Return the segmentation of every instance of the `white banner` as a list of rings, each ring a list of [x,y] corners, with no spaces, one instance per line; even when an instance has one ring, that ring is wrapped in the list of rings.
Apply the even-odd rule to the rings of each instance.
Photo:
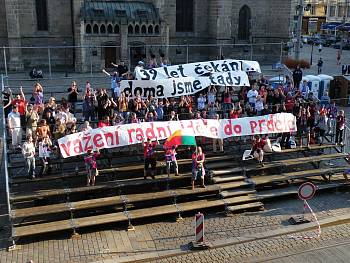
[[[218,73],[233,72],[241,71],[248,72],[253,71],[261,73],[260,65],[257,61],[237,60],[228,59],[226,60],[221,60],[201,62],[185,64],[164,67],[160,67],[151,69],[143,69],[136,66],[136,80],[153,80],[173,78],[198,77],[211,73],[214,74]]]
[[[138,93],[141,97],[145,98],[151,95],[156,98],[162,98],[177,97],[185,95],[192,95],[206,88],[211,85],[228,86],[249,86],[249,80],[247,74],[243,71],[239,71],[235,72],[228,72],[211,74],[209,77],[185,77],[168,79],[146,80],[124,80],[120,82],[121,91],[124,91],[126,96],[136,97]]]
[[[58,140],[61,153],[64,158],[80,155],[85,153],[90,149],[95,149],[112,148],[130,145],[144,142],[147,138],[163,140],[167,138],[177,130],[183,130],[185,134],[192,134],[195,136],[203,136],[211,138],[226,138],[236,136],[290,132],[296,132],[296,120],[294,115],[289,113],[279,113],[270,115],[244,118],[215,120],[209,119],[201,119],[177,121],[155,122],[146,122],[138,124],[128,124],[117,126],[113,126],[94,129],[88,132],[81,132],[66,136]]]

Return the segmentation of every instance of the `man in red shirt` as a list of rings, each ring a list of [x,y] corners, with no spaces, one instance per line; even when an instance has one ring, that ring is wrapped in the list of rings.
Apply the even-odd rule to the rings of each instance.
[[[26,122],[25,124],[26,107],[27,103],[28,102],[26,102],[22,87],[20,87],[20,94],[16,96],[16,98],[12,100],[12,105],[16,105],[19,113],[20,115],[21,122],[21,126],[24,130]]]
[[[258,160],[259,164],[263,167],[264,166],[263,161],[264,153],[263,149],[265,145],[266,141],[261,139],[262,138],[258,135],[255,135],[255,137],[252,148],[252,153],[255,159]]]
[[[158,143],[158,142],[157,138],[156,141],[153,142],[152,143],[150,138],[147,138],[147,142],[144,143],[144,179],[148,178],[147,177],[147,173],[150,165],[151,165],[151,175],[152,179],[155,179],[156,165],[156,153],[155,149]]]

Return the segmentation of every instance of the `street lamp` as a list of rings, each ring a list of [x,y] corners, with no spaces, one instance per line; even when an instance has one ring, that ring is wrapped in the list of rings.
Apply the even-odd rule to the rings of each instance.
[[[67,66],[67,45],[66,41],[63,42],[64,48],[64,61],[65,73],[65,77],[68,77]]]
[[[313,63],[313,55],[314,43],[311,43],[311,48],[310,63],[310,67]]]
[[[299,2],[297,6],[296,5],[297,17],[297,22],[296,39],[295,58],[297,60],[299,60],[300,56],[301,41],[302,29],[302,21],[304,13],[304,9],[305,11],[309,11],[311,8],[311,4],[304,5],[304,0],[299,0]]]

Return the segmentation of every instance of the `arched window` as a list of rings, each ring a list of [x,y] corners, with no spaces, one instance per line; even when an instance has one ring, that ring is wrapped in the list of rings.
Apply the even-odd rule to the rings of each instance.
[[[140,34],[140,27],[141,26],[137,25],[135,27],[135,34]]]
[[[98,34],[99,32],[99,28],[97,24],[96,23],[93,27],[93,32],[94,34]]]
[[[114,32],[115,34],[119,34],[120,32],[120,28],[118,24],[117,23],[114,27]]]
[[[153,34],[153,26],[151,25],[149,25],[148,30],[148,34]]]
[[[87,34],[91,34],[92,33],[92,29],[90,24],[87,24],[86,26],[85,33]]]
[[[103,23],[100,28],[100,33],[102,34],[106,34],[106,27]]]
[[[133,34],[134,32],[133,26],[131,25],[129,25],[128,28],[128,34]]]
[[[147,33],[147,29],[145,25],[144,24],[141,28],[141,32],[142,34],[146,34]]]
[[[194,8],[194,1],[192,0],[176,0],[176,32],[193,32],[194,26],[193,12]]]
[[[155,34],[160,34],[160,32],[159,25],[156,25],[155,28]]]
[[[108,34],[112,34],[113,32],[113,28],[111,24],[110,23],[107,27],[107,32]]]
[[[239,14],[239,18],[238,35],[238,39],[241,40],[249,40],[251,32],[250,33],[251,27],[250,29],[251,17],[251,12],[250,8],[246,5],[245,5],[240,9]]]

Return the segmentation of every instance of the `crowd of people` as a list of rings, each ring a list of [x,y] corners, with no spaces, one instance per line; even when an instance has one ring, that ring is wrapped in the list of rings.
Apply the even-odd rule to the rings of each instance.
[[[257,80],[251,80],[250,87],[233,87],[211,86],[195,95],[176,98],[155,98],[151,95],[146,98],[126,96],[124,92],[120,90],[120,80],[125,79],[133,79],[133,75],[122,61],[119,65],[113,64],[116,68],[115,72],[111,74],[104,70],[112,80],[110,89],[94,87],[87,81],[83,87],[78,87],[74,80],[68,88],[66,95],[57,102],[55,97],[44,100],[44,88],[38,83],[34,84],[33,92],[26,97],[22,88],[17,96],[9,88],[3,92],[3,103],[13,150],[20,147],[28,165],[28,177],[35,178],[35,156],[37,151],[43,167],[38,176],[43,176],[50,172],[50,159],[54,153],[58,155],[57,140],[67,135],[82,131],[88,131],[93,128],[132,123],[160,121],[172,121],[188,119],[216,119],[225,118],[234,119],[244,117],[260,116],[270,114],[284,112],[293,113],[296,117],[299,141],[299,145],[314,143],[323,144],[325,135],[335,133],[335,143],[342,144],[345,125],[345,116],[343,111],[338,109],[326,92],[320,100],[312,94],[307,82],[302,80],[302,73],[300,69],[294,72],[292,77],[286,76],[285,81],[274,88],[262,74]],[[155,166],[153,155],[153,144],[145,146],[145,178],[150,165],[152,170]],[[97,155],[93,157],[85,159],[89,173],[95,174]],[[214,139],[213,144],[213,151],[224,151],[222,139]],[[175,165],[175,173],[179,174],[174,155],[171,151],[176,149],[165,149],[169,159]],[[289,139],[292,134],[283,134],[282,147],[288,147]],[[94,184],[95,180],[92,174],[87,184]],[[257,159],[262,163],[262,157],[259,152]],[[22,135],[24,131],[26,140],[22,143]],[[196,161],[196,167],[200,167],[201,161]],[[138,67],[143,67],[144,63],[140,61]],[[82,99],[82,106],[80,110],[78,104]],[[149,67],[157,65],[152,62]],[[153,178],[155,173],[150,173]],[[81,121],[82,125],[78,128]],[[257,149],[262,148],[253,146]],[[306,138],[306,144],[303,139]]]

